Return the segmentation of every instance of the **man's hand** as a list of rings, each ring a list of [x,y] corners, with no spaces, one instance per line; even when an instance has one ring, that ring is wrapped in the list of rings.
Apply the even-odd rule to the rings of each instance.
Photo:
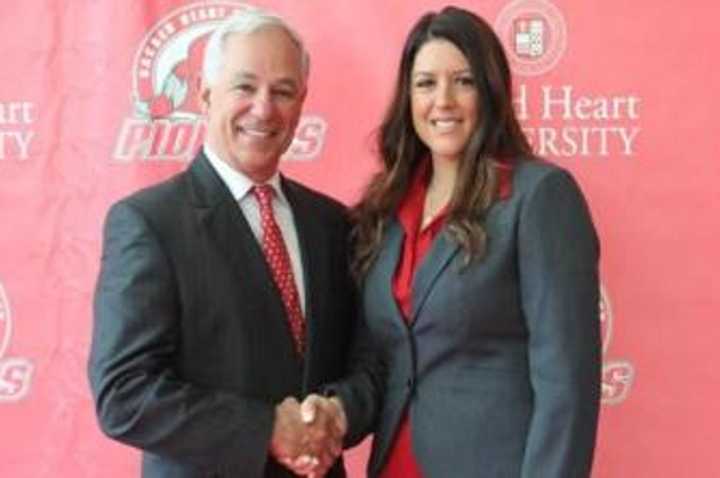
[[[270,454],[275,457],[278,461],[284,462],[288,460],[296,460],[303,452],[307,445],[306,433],[300,415],[300,404],[294,397],[289,397],[276,406],[274,426],[270,444]]]
[[[301,405],[293,398],[287,398],[277,407],[275,431],[271,445],[271,452],[278,460],[297,474],[305,475],[311,478],[320,478],[328,471],[342,452],[342,440],[347,430],[347,422],[341,401],[337,397],[327,398],[312,394],[305,399]]]
[[[330,467],[342,452],[342,441],[347,429],[347,421],[341,401],[336,397],[326,398],[311,393],[303,402],[300,409],[302,420],[307,426],[310,439],[310,448],[322,462],[328,462]]]

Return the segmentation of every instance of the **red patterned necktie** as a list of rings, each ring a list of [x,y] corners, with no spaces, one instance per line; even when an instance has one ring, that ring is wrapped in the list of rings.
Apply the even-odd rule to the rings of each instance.
[[[305,322],[303,317],[297,288],[288,252],[279,227],[274,216],[272,205],[274,190],[270,185],[261,185],[253,187],[253,192],[259,205],[260,215],[263,233],[262,238],[262,248],[271,271],[275,283],[280,293],[287,315],[290,330],[294,340],[296,350],[302,357],[305,343]]]

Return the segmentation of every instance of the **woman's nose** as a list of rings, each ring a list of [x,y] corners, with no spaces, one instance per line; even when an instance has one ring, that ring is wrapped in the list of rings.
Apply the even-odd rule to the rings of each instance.
[[[436,103],[436,106],[446,107],[449,106],[453,106],[455,102],[455,92],[452,83],[448,82],[443,82],[438,85],[437,94],[435,99]]]

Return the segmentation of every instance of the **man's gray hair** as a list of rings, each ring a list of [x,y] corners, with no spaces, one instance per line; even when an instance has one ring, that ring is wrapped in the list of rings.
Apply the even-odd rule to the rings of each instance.
[[[228,36],[235,33],[248,34],[256,32],[264,28],[273,27],[280,28],[286,32],[301,52],[301,62],[305,81],[309,72],[309,55],[305,48],[302,40],[298,33],[285,22],[282,18],[275,14],[258,8],[250,8],[225,19],[213,32],[209,38],[205,48],[202,74],[205,82],[213,85],[223,67],[224,63],[224,48]]]

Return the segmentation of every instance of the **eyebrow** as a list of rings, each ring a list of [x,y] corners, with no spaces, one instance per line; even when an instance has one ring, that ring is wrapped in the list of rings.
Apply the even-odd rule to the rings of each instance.
[[[273,86],[285,86],[294,88],[298,90],[300,86],[296,80],[292,78],[281,78],[273,82]],[[237,72],[232,76],[233,82],[244,80],[256,80],[259,78],[255,74],[248,72]]]
[[[419,76],[433,76],[437,73],[435,71],[431,71],[421,70],[420,71],[416,71],[412,73],[413,78],[414,77]],[[456,75],[467,73],[473,74],[470,68],[465,68],[463,69],[455,70],[451,72],[451,74]]]

